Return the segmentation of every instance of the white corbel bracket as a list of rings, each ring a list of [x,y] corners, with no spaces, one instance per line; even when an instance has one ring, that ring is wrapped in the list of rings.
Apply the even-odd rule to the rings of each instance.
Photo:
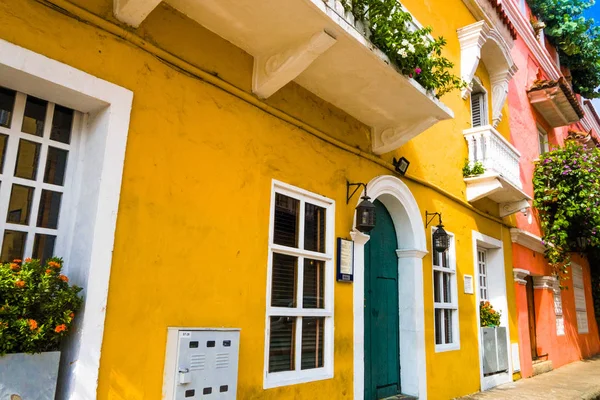
[[[530,208],[530,202],[526,199],[514,202],[500,203],[499,206],[499,213],[500,217],[505,217],[512,214],[525,209]]]
[[[506,71],[503,71],[490,76],[490,83],[492,87],[492,116],[493,126],[497,127],[502,118],[502,109],[505,103],[508,93],[509,82],[510,80],[516,72],[517,68],[514,65]]]
[[[322,31],[315,34],[308,39],[299,44],[295,44],[274,54],[255,56],[253,74],[253,93],[260,98],[267,98],[297,77],[316,59],[332,46],[336,43],[336,39],[325,31]]]
[[[491,28],[486,22],[482,20],[457,30],[459,40],[461,49],[461,78],[470,85],[466,88],[461,93],[464,100],[468,97],[472,89],[471,83],[478,67],[481,56],[481,49],[486,41]]]
[[[395,150],[411,139],[430,127],[439,121],[439,119],[434,117],[428,117],[415,122],[409,122],[402,126],[382,128],[375,127],[373,130],[373,153],[380,155]]]
[[[116,18],[120,21],[137,28],[154,9],[160,4],[161,0],[114,0],[113,7],[113,11]]]
[[[527,284],[526,277],[530,275],[530,271],[518,268],[514,268],[513,271],[514,281],[519,284],[521,285],[525,285]]]

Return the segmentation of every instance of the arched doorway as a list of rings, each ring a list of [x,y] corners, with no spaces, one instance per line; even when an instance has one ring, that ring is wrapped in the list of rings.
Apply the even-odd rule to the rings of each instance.
[[[371,231],[369,240],[365,246],[364,296],[365,300],[364,315],[365,331],[364,353],[365,357],[364,400],[377,400],[400,394],[400,361],[398,279],[397,239],[393,221],[385,206],[379,201],[375,199],[374,204],[376,208],[377,222],[376,227]]]
[[[386,262],[391,262],[390,252],[396,253],[394,261],[397,273],[395,296],[390,300],[396,304],[398,316],[397,335],[398,350],[388,356],[399,360],[400,377],[398,383],[402,393],[423,399],[427,398],[425,345],[424,324],[423,271],[422,259],[427,252],[423,217],[414,197],[406,185],[398,178],[388,175],[375,177],[368,185],[368,195],[383,207],[392,224],[385,223],[396,235],[388,234],[384,235],[392,242],[387,245]],[[370,361],[365,358],[372,356],[365,354],[367,336],[365,318],[365,281],[367,277],[366,262],[371,263],[370,254],[364,252],[372,252],[373,248],[365,249],[372,236],[354,230],[350,233],[354,241],[354,281],[353,285],[354,349],[354,398],[358,400],[365,399],[365,388],[372,383],[365,381],[367,370],[370,366]],[[379,213],[377,225],[381,222]],[[369,262],[364,258],[369,255]]]

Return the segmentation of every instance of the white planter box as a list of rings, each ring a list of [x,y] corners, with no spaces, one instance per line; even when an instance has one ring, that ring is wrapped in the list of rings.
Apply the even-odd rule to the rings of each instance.
[[[8,354],[0,358],[0,399],[11,399],[11,395],[18,395],[24,400],[53,400],[55,396],[56,385],[57,381],[60,356],[60,352],[48,352],[37,354]]]

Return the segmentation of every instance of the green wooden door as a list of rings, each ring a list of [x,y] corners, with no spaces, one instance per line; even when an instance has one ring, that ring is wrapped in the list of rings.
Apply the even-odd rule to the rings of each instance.
[[[364,330],[365,338],[365,400],[378,400],[400,393],[399,336],[398,279],[398,267],[396,251],[398,245],[393,221],[384,205],[376,199],[376,227],[371,231],[370,238],[365,247],[365,312],[364,316],[365,326]]]

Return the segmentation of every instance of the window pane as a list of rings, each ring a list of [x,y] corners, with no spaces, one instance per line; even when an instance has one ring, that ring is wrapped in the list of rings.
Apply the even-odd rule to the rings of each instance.
[[[68,151],[52,147],[48,147],[48,152],[45,171],[44,178],[44,182],[57,185],[63,185],[67,161]]]
[[[50,235],[36,234],[34,240],[33,253],[32,258],[41,260],[42,264],[49,258],[53,256],[55,241],[57,236]]]
[[[0,88],[0,126],[10,128],[11,120],[12,118],[15,99],[15,92],[11,90],[3,88]]]
[[[274,316],[270,318],[270,333],[269,356],[269,372],[291,371],[295,369],[295,351],[294,347],[295,341],[295,333],[296,317]]]
[[[443,288],[444,286],[443,293],[444,303],[451,303],[452,301],[451,288],[451,275],[447,273],[443,273]]]
[[[321,261],[306,259],[304,261],[303,299],[303,308],[324,308],[324,285],[325,281],[324,277],[325,263]]]
[[[37,226],[39,227],[55,229],[57,228],[62,193],[46,190],[42,190],[38,215]]]
[[[274,243],[277,244],[292,247],[298,247],[299,207],[300,201],[284,195],[277,193],[275,201]]]
[[[35,180],[37,175],[37,171],[41,146],[41,144],[21,139],[19,142],[19,146],[15,168],[15,176],[26,179]]]
[[[6,148],[8,140],[8,136],[6,135],[0,135],[0,173],[3,173],[4,161],[5,160]]]
[[[440,291],[441,285],[441,276],[442,272],[434,271],[434,280],[433,284],[434,288],[434,301],[438,303],[441,302],[441,295]]]
[[[324,330],[325,318],[319,317],[303,317],[302,322],[302,343],[301,366],[301,370],[324,367],[323,366]]]
[[[22,132],[41,137],[43,136],[44,124],[46,114],[47,102],[42,100],[28,95],[26,103],[24,117],[22,127]]]
[[[296,293],[297,271],[297,258],[292,256],[275,253],[273,255],[273,268],[271,305],[274,307],[296,307]]]
[[[445,343],[448,344],[453,342],[452,331],[452,327],[453,323],[452,318],[452,310],[445,309],[444,312],[445,335]]]
[[[325,253],[325,222],[326,212],[325,208],[316,206],[312,204],[306,203],[305,206],[305,216],[304,239],[304,246],[306,250],[314,251],[318,252]]]
[[[442,264],[441,266],[445,268],[449,268],[449,252],[447,251],[440,253],[440,255]]]
[[[29,217],[31,210],[31,205],[33,196],[34,188],[15,184],[13,184],[12,189],[7,217],[7,222],[18,224],[27,225],[29,222]]]
[[[436,252],[438,251],[433,250],[433,264],[436,266],[441,266],[440,261],[440,253]]]
[[[15,259],[23,259],[24,250],[27,234],[26,232],[22,232],[9,230],[5,230],[4,234],[2,247],[2,251],[0,255],[0,260],[2,263],[11,262]]]
[[[443,344],[442,337],[442,331],[443,327],[442,322],[443,310],[439,309],[435,309],[435,343],[438,344]]]
[[[71,109],[57,105],[56,104],[54,111],[50,136],[50,139],[64,143],[69,145],[70,139],[74,113],[72,109]]]

